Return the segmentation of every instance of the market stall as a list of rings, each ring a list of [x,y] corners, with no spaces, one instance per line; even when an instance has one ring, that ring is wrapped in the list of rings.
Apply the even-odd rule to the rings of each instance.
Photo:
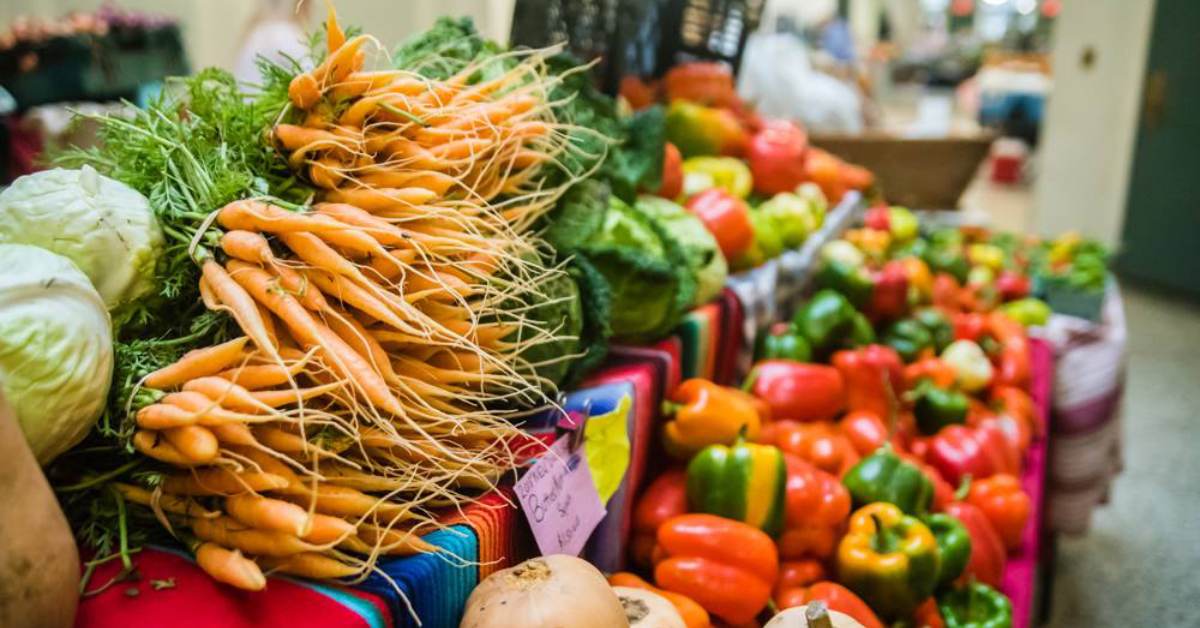
[[[0,195],[0,263],[23,270],[0,283],[0,318],[66,341],[25,345],[0,372],[35,363],[39,377],[3,382],[22,426],[72,525],[84,559],[78,626],[131,625],[511,626],[572,617],[573,625],[776,626],[831,614],[836,625],[1031,625],[1042,562],[1053,350],[1032,331],[1046,326],[1055,298],[1091,291],[1097,252],[1076,238],[1051,242],[978,228],[942,227],[883,201],[870,172],[812,146],[796,124],[757,116],[718,63],[678,64],[636,104],[599,93],[578,61],[553,49],[510,50],[480,37],[468,22],[448,19],[394,49],[385,65],[368,65],[378,41],[344,33],[331,9],[311,64],[266,64],[264,91],[250,98],[227,74],[213,68],[180,80],[133,117],[94,115],[102,146],[58,152],[55,168],[20,179]]]

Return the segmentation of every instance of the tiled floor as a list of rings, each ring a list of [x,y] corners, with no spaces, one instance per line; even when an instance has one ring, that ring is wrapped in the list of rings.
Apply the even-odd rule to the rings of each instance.
[[[1050,625],[1055,627],[1200,626],[1200,582],[1195,573],[1200,564],[1200,388],[1200,305],[1126,287],[1125,293],[1130,339],[1124,426],[1125,471],[1117,479],[1110,504],[1095,512],[1091,531],[1085,537],[1061,540]]]

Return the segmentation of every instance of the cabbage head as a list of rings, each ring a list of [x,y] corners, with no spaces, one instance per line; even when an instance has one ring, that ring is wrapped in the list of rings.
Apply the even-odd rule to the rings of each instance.
[[[88,165],[80,169],[53,169],[21,177],[0,194],[0,244],[13,243],[37,246],[68,258],[90,279],[109,310],[115,310],[155,291],[154,271],[164,246],[163,236],[146,197],[124,184],[101,175]]]
[[[103,411],[113,369],[113,351],[110,317],[100,296],[87,277],[68,258],[37,247],[18,244],[0,244],[0,341],[0,388],[15,411],[19,423],[39,463],[44,465],[82,440]]]

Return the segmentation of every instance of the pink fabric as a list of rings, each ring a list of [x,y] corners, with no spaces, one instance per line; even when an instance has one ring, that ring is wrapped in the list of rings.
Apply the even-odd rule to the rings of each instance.
[[[1033,507],[1019,548],[1008,557],[1001,589],[1011,600],[1013,609],[1013,628],[1027,628],[1034,624],[1033,612],[1038,581],[1037,571],[1041,550],[1048,439],[1042,438],[1031,445],[1021,479],[1024,490],[1030,497]],[[1052,349],[1044,340],[1031,339],[1031,395],[1042,416],[1048,416],[1054,365]]]

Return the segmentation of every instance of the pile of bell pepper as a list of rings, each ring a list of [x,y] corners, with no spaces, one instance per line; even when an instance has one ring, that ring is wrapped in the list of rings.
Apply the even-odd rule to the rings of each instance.
[[[788,320],[765,329],[758,338],[755,365],[740,389],[701,380],[687,380],[671,395],[661,432],[664,448],[675,462],[644,489],[635,507],[632,564],[659,588],[702,608],[706,618],[693,611],[687,625],[759,626],[770,611],[820,601],[868,626],[1011,626],[1013,609],[999,588],[1008,553],[1020,547],[1033,507],[1018,478],[1030,443],[1042,436],[1043,422],[1029,393],[1030,351],[1026,327],[1043,321],[1013,310],[1029,306],[1024,247],[983,232],[962,229],[932,237],[921,236],[916,216],[902,208],[878,208],[867,213],[864,224],[822,250],[816,289]],[[983,267],[993,272],[986,286],[980,281]]]

